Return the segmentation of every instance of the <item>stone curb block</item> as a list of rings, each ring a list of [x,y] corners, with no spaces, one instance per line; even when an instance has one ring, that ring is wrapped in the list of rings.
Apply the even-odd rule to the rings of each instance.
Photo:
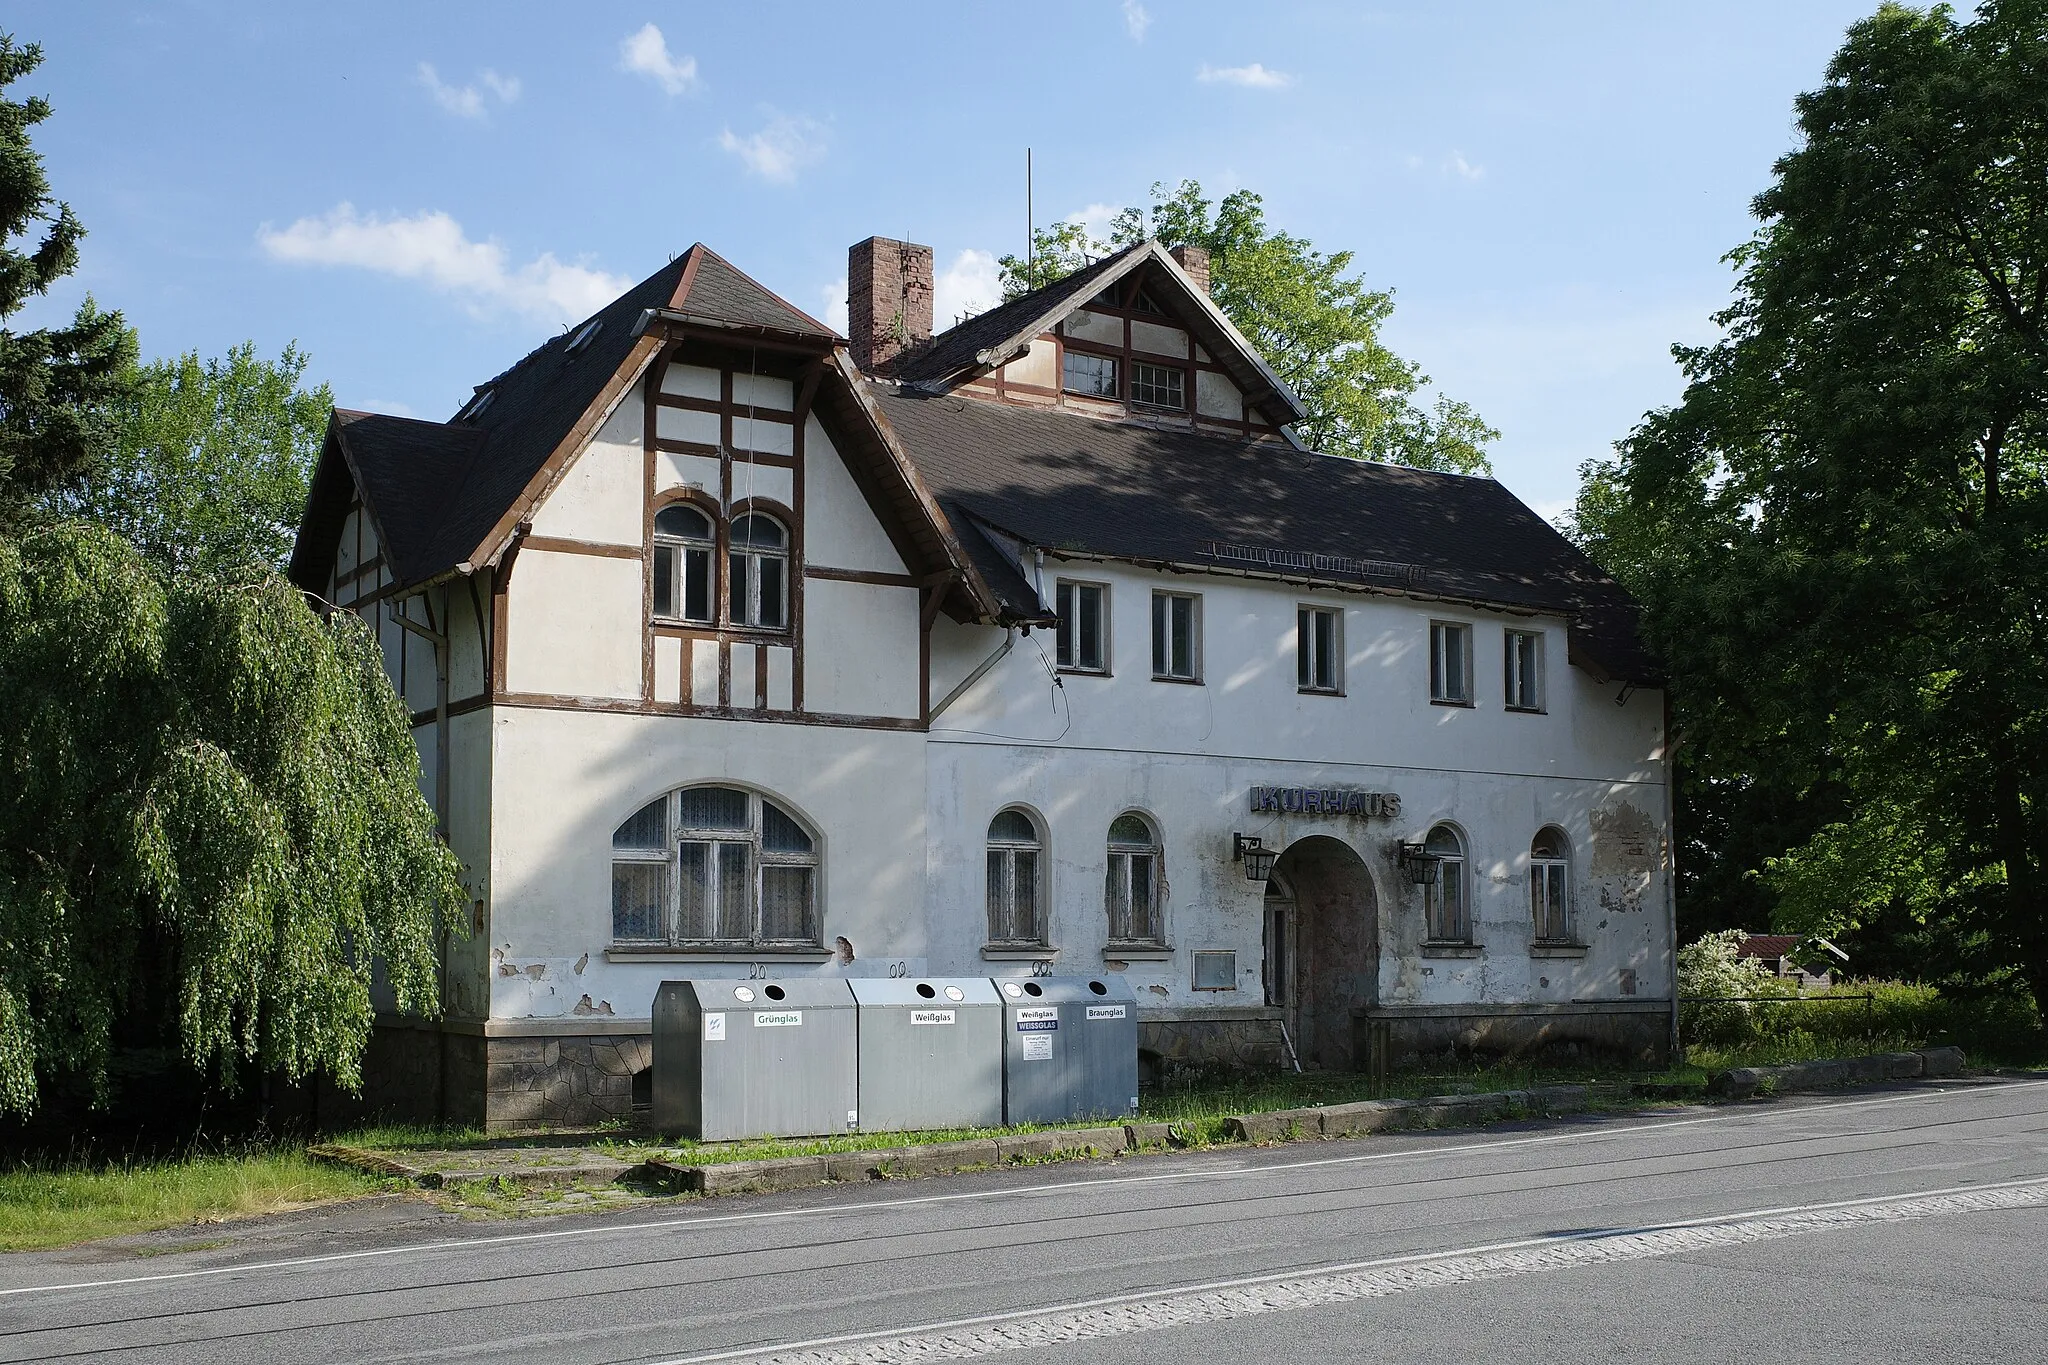
[[[742,1162],[722,1163],[690,1168],[690,1188],[701,1195],[749,1191],[762,1192],[793,1189],[825,1182],[826,1164],[824,1157],[794,1157]]]
[[[1964,1069],[1964,1055],[1959,1048],[1945,1047],[1936,1049],[1794,1063],[1777,1066],[1733,1068],[1713,1075],[1707,1082],[1707,1093],[1721,1099],[1748,1099],[1766,1089],[1781,1093],[1817,1090],[1853,1084],[1960,1075]]]
[[[1298,1136],[1346,1137],[1431,1124],[1475,1124],[1502,1118],[1517,1108],[1552,1115],[1584,1111],[1589,1102],[1589,1090],[1584,1085],[1556,1085],[1524,1090],[1427,1097],[1422,1099],[1369,1101],[1234,1116],[1226,1120],[1226,1133],[1239,1140],[1251,1142],[1283,1141]]]
[[[615,1182],[637,1168],[622,1161],[538,1167],[516,1167],[423,1173],[420,1179],[424,1185],[430,1178],[436,1187],[457,1187],[489,1184],[500,1179],[524,1186],[569,1186],[584,1181],[609,1184]]]
[[[306,1153],[309,1158],[329,1164],[353,1168],[373,1174],[413,1180],[428,1188],[437,1188],[441,1183],[441,1176],[391,1159],[374,1152],[338,1144],[306,1147]]]
[[[1125,1141],[1129,1150],[1144,1150],[1149,1148],[1170,1146],[1176,1141],[1171,1123],[1129,1123],[1124,1126]]]

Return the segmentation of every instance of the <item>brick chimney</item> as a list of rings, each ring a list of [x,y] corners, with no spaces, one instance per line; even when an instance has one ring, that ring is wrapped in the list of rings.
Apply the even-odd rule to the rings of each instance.
[[[1206,248],[1190,245],[1181,245],[1169,248],[1169,253],[1205,295],[1210,292],[1209,252]]]
[[[848,249],[848,326],[853,361],[864,373],[884,371],[897,356],[931,338],[933,327],[933,253],[931,247],[872,236]]]

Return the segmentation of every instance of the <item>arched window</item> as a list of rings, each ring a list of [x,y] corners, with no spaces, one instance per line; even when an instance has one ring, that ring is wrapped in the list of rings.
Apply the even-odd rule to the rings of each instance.
[[[616,829],[613,838],[613,928],[616,942],[689,946],[819,945],[816,839],[799,820],[768,799],[743,790],[708,786],[682,789],[648,803]]]
[[[1530,898],[1535,937],[1539,942],[1571,942],[1573,938],[1570,911],[1569,878],[1569,847],[1562,832],[1552,826],[1539,832],[1532,843],[1530,854]]]
[[[711,519],[696,507],[678,503],[664,507],[656,514],[654,526],[654,579],[653,610],[655,617],[707,624],[713,622],[713,572],[715,541]]]
[[[989,826],[987,852],[987,900],[989,941],[994,944],[1041,945],[1045,941],[1042,911],[1042,841],[1035,821],[1026,812],[1013,808],[998,813]]]
[[[1426,840],[1426,852],[1435,859],[1435,876],[1425,887],[1427,933],[1430,940],[1442,942],[1469,942],[1471,935],[1465,853],[1459,833],[1448,824],[1440,824],[1431,829]]]
[[[762,513],[748,513],[732,523],[729,562],[729,611],[732,624],[780,630],[787,627],[788,535],[780,522]]]
[[[1147,819],[1135,813],[1125,813],[1112,822],[1109,830],[1105,900],[1108,919],[1108,937],[1111,943],[1160,944],[1164,941],[1160,868],[1161,852],[1158,839]]]

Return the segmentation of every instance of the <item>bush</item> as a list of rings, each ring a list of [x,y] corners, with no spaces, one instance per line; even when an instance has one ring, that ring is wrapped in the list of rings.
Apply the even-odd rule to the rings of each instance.
[[[1738,957],[1738,948],[1747,936],[1742,930],[1727,930],[1708,934],[1680,949],[1677,955],[1681,1037],[1684,1041],[1736,1045],[1753,1041],[1755,1029],[1754,1005],[1750,1001],[1730,998],[1791,992],[1757,960]]]

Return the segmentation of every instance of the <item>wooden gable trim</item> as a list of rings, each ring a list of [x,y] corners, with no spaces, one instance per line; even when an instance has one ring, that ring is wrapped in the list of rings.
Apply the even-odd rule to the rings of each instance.
[[[530,519],[533,512],[557,486],[570,464],[602,427],[662,349],[662,339],[653,335],[638,338],[628,356],[549,456],[522,493],[461,565],[467,570],[479,564],[495,566],[517,528]]]

